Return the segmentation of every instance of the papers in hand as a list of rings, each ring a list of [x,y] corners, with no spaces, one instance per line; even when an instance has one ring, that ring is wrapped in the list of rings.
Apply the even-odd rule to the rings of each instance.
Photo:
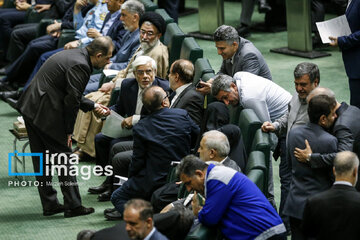
[[[107,117],[104,125],[102,129],[102,134],[109,137],[114,138],[124,137],[131,136],[132,134],[132,130],[124,128],[122,128],[121,124],[124,119],[124,118],[114,111],[112,109],[111,112],[109,116]]]
[[[345,15],[341,16],[337,17],[327,21],[319,22],[316,23],[319,33],[323,43],[330,43],[331,41],[328,36],[336,37],[345,36],[351,35],[351,31],[347,20]]]
[[[114,75],[118,75],[116,74],[120,71],[117,70],[109,69],[104,69],[103,72],[106,77],[109,76]]]

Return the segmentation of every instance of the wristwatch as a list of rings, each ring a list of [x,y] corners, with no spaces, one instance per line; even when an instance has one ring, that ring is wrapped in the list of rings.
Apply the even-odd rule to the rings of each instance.
[[[311,154],[312,153],[308,154],[307,158],[306,159],[307,162],[310,162]]]

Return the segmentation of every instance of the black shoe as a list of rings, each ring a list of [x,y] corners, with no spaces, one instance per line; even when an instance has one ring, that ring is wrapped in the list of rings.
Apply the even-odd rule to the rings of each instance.
[[[8,98],[7,100],[6,98],[6,102],[13,108],[16,109],[16,107],[18,100],[12,99],[13,98]]]
[[[100,194],[99,193],[98,200],[99,201],[101,202],[106,201],[110,201],[111,195],[112,195],[112,191],[110,190],[108,190],[104,192]]]
[[[115,211],[108,213],[105,214],[105,218],[110,221],[112,221],[121,220],[122,218],[122,214],[116,210]]]
[[[5,92],[0,92],[0,99],[4,101],[5,101],[9,98],[15,99],[15,100],[19,99],[20,95],[21,95],[21,91],[3,91]]]
[[[60,213],[65,211],[64,206],[61,204],[59,204],[56,208],[49,210],[44,210],[43,212],[43,216],[52,216],[52,215]]]
[[[260,13],[266,13],[272,10],[271,6],[268,4],[266,0],[259,0],[259,4],[258,11]]]
[[[109,190],[111,186],[110,185],[110,184],[103,182],[100,186],[92,187],[91,186],[88,190],[89,193],[96,194],[100,194],[104,192]]]
[[[94,235],[96,231],[92,230],[83,230],[79,232],[76,239],[83,240],[87,239],[91,239],[93,235]]]
[[[107,215],[105,214],[110,213],[116,211],[116,208],[108,208],[104,210],[104,215]]]
[[[8,82],[6,81],[1,81],[0,79],[0,90],[1,92],[6,91],[13,91],[17,89],[14,89],[12,85]]]
[[[87,215],[93,213],[94,213],[94,208],[90,207],[91,208],[87,208],[83,206],[81,206],[74,209],[69,210],[65,210],[64,215],[65,218],[75,217],[78,216]]]
[[[6,68],[4,67],[0,69],[0,75],[6,75]]]
[[[236,28],[237,31],[240,37],[246,38],[246,37],[250,36],[250,27],[246,25],[242,24],[242,25]]]

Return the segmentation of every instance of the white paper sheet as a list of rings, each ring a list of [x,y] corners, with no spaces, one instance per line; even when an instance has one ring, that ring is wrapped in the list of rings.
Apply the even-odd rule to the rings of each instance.
[[[327,21],[320,22],[316,22],[317,27],[321,38],[323,43],[330,43],[331,41],[330,42],[329,36],[335,37],[346,36],[350,35],[351,31],[347,20],[345,15],[340,16]]]
[[[106,119],[104,126],[102,127],[102,131],[103,135],[113,138],[125,137],[133,135],[132,134],[132,130],[124,128],[121,127],[121,124],[124,119],[122,116],[115,112],[116,111],[111,110],[111,112],[109,116]]]
[[[117,74],[119,71],[118,70],[108,69],[104,69],[103,72],[106,77],[112,75],[117,75]]]

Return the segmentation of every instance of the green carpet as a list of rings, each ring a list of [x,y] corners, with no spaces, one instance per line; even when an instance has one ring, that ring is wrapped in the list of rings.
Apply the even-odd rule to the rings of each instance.
[[[50,217],[43,217],[40,201],[36,187],[32,186],[20,187],[8,186],[16,178],[8,176],[8,153],[13,151],[13,136],[9,133],[8,129],[12,128],[12,124],[19,114],[5,103],[0,100],[0,116],[1,122],[0,137],[0,159],[1,163],[0,172],[0,204],[0,239],[8,240],[15,239],[29,239],[33,240],[50,239],[75,239],[78,232],[84,229],[99,229],[112,226],[114,222],[104,221],[103,210],[111,206],[110,202],[101,203],[96,201],[96,195],[89,195],[87,191],[88,187],[98,185],[102,182],[102,178],[93,176],[88,180],[79,179],[80,188],[83,204],[94,207],[96,212],[87,216],[66,219],[60,214]],[[253,33],[249,38],[263,54],[270,68],[274,81],[292,93],[294,93],[293,70],[298,63],[309,60],[301,58],[272,53],[268,50],[272,48],[284,47],[288,44],[286,31],[278,33]],[[340,51],[330,48],[325,50],[330,52],[333,56],[310,61],[319,65],[321,76],[321,81],[320,85],[331,88],[336,94],[339,101],[349,101],[349,93],[348,86]],[[210,41],[197,40],[216,72],[220,69],[221,58],[217,53],[214,43]],[[225,23],[234,26],[238,25],[241,7],[241,3],[225,2]],[[198,13],[179,18],[179,24],[184,32],[198,31]],[[278,163],[274,162],[274,171],[275,193],[277,203],[279,202],[280,190],[278,172]],[[263,22],[264,15],[254,13],[253,22]],[[186,0],[187,7],[197,7],[197,0]],[[29,158],[26,162],[28,173],[33,169]],[[26,183],[32,183],[33,177],[26,177]],[[57,187],[60,202],[62,202],[61,190]],[[84,164],[94,164],[92,163],[80,163]]]

